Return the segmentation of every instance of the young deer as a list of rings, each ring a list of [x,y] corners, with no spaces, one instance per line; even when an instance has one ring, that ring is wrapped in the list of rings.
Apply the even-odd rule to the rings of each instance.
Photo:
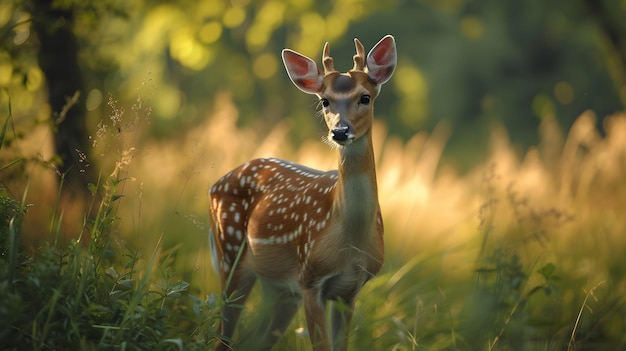
[[[303,299],[308,331],[314,351],[331,350],[325,314],[326,301],[332,300],[346,305],[331,308],[332,350],[346,350],[350,322],[356,295],[366,282],[377,274],[383,263],[383,224],[378,201],[376,176],[372,143],[373,104],[382,84],[389,80],[396,66],[396,51],[394,38],[389,35],[381,39],[365,57],[364,46],[355,38],[356,52],[353,69],[344,74],[335,71],[327,42],[323,52],[323,73],[311,59],[288,49],[283,50],[282,57],[289,77],[301,91],[318,96],[328,130],[328,139],[338,150],[339,157],[338,170],[325,172],[274,158],[252,160],[231,171],[210,188],[210,208],[212,231],[210,238],[213,264],[220,276],[225,295],[232,301],[223,310],[222,334],[225,338],[216,349],[227,350],[241,311],[241,306],[245,300],[258,277],[263,290],[262,321],[241,349],[270,349],[287,327]]]

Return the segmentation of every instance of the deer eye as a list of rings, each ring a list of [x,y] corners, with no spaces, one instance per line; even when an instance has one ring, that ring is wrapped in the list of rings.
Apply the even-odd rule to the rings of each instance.
[[[323,107],[328,107],[329,105],[330,104],[328,99],[324,98],[323,98],[320,100]]]
[[[367,105],[369,104],[371,99],[370,95],[361,95],[359,102],[362,104]]]

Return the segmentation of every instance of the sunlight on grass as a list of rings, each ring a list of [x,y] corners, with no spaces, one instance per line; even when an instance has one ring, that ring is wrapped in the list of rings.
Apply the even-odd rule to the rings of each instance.
[[[595,128],[595,117],[589,111],[580,117],[565,138],[552,118],[546,118],[540,127],[541,143],[519,159],[502,127],[494,126],[490,158],[466,174],[457,174],[452,166],[439,163],[449,135],[449,127],[441,124],[430,135],[422,131],[406,142],[388,134],[382,121],[375,125],[374,136],[378,170],[380,199],[386,226],[386,271],[366,287],[358,304],[353,342],[355,346],[378,345],[377,349],[441,349],[453,346],[463,349],[496,349],[513,345],[565,345],[586,289],[606,279],[611,289],[597,288],[602,311],[585,315],[593,319],[603,312],[609,319],[620,308],[625,285],[621,256],[626,246],[624,222],[619,211],[626,206],[625,160],[626,148],[626,114],[611,116],[605,122],[606,136],[601,136]],[[189,261],[178,268],[195,267],[191,279],[195,290],[218,293],[217,280],[210,269],[206,238],[206,192],[210,184],[239,164],[253,157],[280,157],[324,170],[335,168],[335,152],[318,140],[307,141],[296,149],[287,142],[290,125],[280,123],[267,135],[236,127],[237,111],[227,94],[216,98],[216,108],[206,122],[180,140],[147,145],[148,154],[138,159],[134,170],[146,190],[143,195],[145,218],[158,218],[168,211],[169,201],[182,188],[176,184],[187,182],[178,212],[198,220],[190,232],[171,233],[170,241],[179,242]],[[558,306],[549,309],[557,329],[543,334],[539,326],[546,319],[545,304]],[[555,265],[560,282],[549,281],[536,271],[548,263]],[[616,327],[607,324],[597,338],[614,338]],[[489,326],[472,338],[472,320],[482,316],[475,324]],[[299,344],[295,333],[281,342],[285,345]],[[293,329],[305,326],[301,317],[292,324]],[[542,296],[536,291],[551,291]]]
[[[406,142],[388,133],[384,123],[377,121],[373,129],[381,205],[385,222],[386,263],[381,274],[366,285],[357,302],[351,339],[352,350],[432,350],[589,349],[595,347],[623,348],[625,276],[626,224],[622,217],[626,202],[626,114],[617,114],[604,119],[604,136],[596,130],[596,117],[589,111],[580,116],[566,136],[551,116],[544,117],[539,132],[541,142],[519,158],[502,127],[495,124],[491,132],[491,155],[464,175],[457,173],[452,165],[442,163],[441,156],[450,135],[450,125],[440,124],[431,133],[419,132]],[[220,176],[252,157],[280,157],[324,170],[336,168],[336,152],[319,140],[309,140],[294,148],[287,137],[294,126],[285,121],[276,125],[268,134],[237,126],[238,111],[227,92],[215,97],[215,109],[207,114],[205,122],[175,140],[150,140],[140,122],[152,111],[140,98],[125,116],[111,99],[112,117],[131,118],[108,130],[118,131],[111,140],[98,139],[102,169],[123,169],[124,174],[102,174],[115,180],[115,193],[104,192],[115,210],[105,218],[109,238],[117,247],[134,247],[131,274],[136,279],[137,297],[129,296],[127,314],[146,303],[141,295],[153,290],[163,294],[162,309],[173,308],[167,318],[183,337],[172,339],[193,349],[215,340],[215,314],[219,307],[219,283],[210,265],[208,245],[207,190]],[[303,317],[300,313],[277,348],[309,348]],[[255,293],[243,314],[243,330],[255,322],[250,316],[263,300]],[[126,284],[123,268],[113,264],[106,272],[120,288]],[[34,174],[29,188],[38,190],[40,199],[53,199],[56,189],[45,195],[45,186],[39,185]],[[53,217],[61,229],[63,222],[83,220],[80,215],[68,213]],[[168,294],[188,297],[187,302],[165,303]],[[106,335],[117,335],[111,327],[98,324]],[[41,206],[32,195],[27,200]],[[41,146],[32,153],[41,153]]]

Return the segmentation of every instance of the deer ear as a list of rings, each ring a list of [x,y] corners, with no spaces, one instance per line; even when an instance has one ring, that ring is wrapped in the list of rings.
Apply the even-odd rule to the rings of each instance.
[[[284,49],[282,52],[283,61],[289,76],[294,85],[304,92],[310,94],[320,94],[322,87],[322,81],[323,77],[314,61],[307,57],[289,49]]]
[[[391,77],[395,69],[397,61],[396,48],[394,37],[390,35],[387,35],[380,40],[371,50],[368,54],[367,61],[368,76],[375,82],[380,85],[388,81]]]

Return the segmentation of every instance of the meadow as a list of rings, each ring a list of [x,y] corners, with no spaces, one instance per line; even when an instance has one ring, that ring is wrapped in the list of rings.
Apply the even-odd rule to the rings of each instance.
[[[421,131],[407,141],[388,134],[384,123],[377,120],[374,130],[380,198],[385,224],[386,261],[382,271],[359,295],[351,331],[351,350],[626,350],[626,263],[626,220],[626,113],[604,118],[604,134],[596,129],[596,116],[590,111],[579,116],[566,134],[551,115],[544,116],[538,131],[541,143],[523,152],[511,144],[502,125],[491,125],[489,155],[462,174],[442,158],[450,133],[450,126],[442,123],[430,132]],[[84,167],[99,167],[100,181],[89,186],[91,201],[71,202],[59,195],[64,184],[54,183],[60,178],[45,160],[50,148],[50,131],[35,130],[37,144],[27,137],[11,146],[21,157],[0,165],[3,172],[20,172],[9,198],[3,195],[0,273],[0,345],[5,349],[195,350],[208,348],[220,337],[216,332],[223,300],[210,261],[208,242],[207,189],[222,175],[251,157],[268,156],[280,157],[321,169],[335,168],[336,153],[319,140],[309,140],[296,147],[286,137],[296,126],[283,121],[261,136],[254,127],[238,127],[238,111],[228,93],[217,96],[214,110],[193,130],[172,140],[154,140],[148,136],[151,108],[141,96],[127,108],[110,99],[110,118],[101,122],[92,139],[100,160],[86,160]],[[279,350],[308,350],[311,345],[303,330],[305,323],[301,311],[277,346]],[[258,293],[247,303],[240,332],[254,325],[254,310],[264,302]],[[2,141],[10,132],[10,113],[3,124]],[[41,201],[53,203],[48,210]]]

